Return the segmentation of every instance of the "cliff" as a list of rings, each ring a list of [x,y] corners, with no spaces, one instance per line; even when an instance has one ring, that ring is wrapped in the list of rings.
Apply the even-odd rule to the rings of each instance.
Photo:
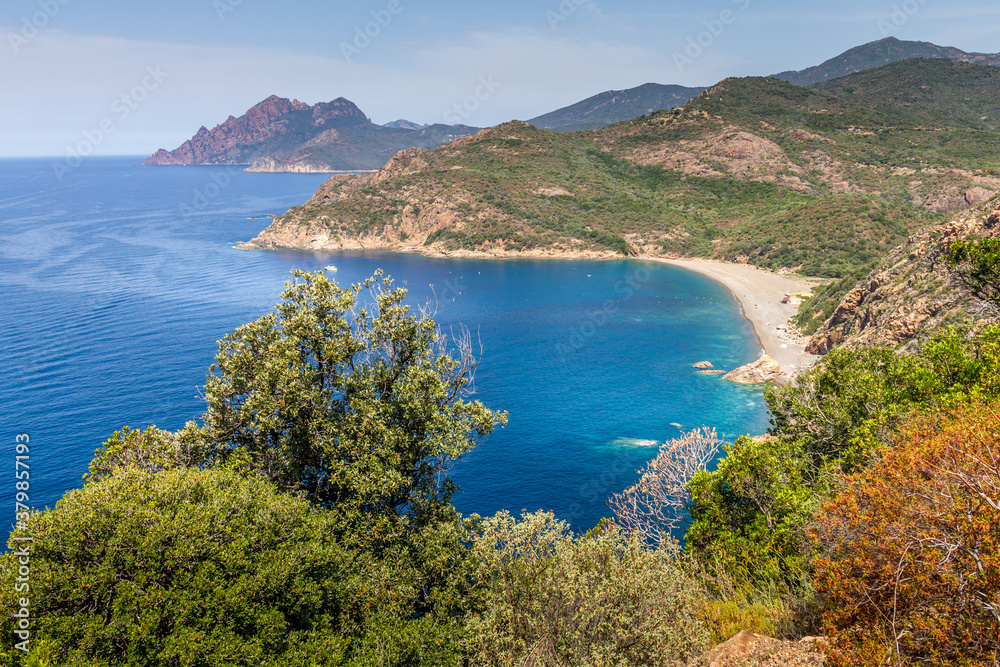
[[[437,125],[416,128],[376,125],[353,103],[343,98],[313,105],[272,95],[237,118],[232,116],[211,130],[203,127],[191,138],[172,151],[161,149],[144,162],[148,165],[252,165],[250,171],[311,172],[379,169],[396,152],[413,146],[431,148],[474,132],[479,128]]]
[[[889,253],[876,269],[862,279],[838,304],[833,313],[810,339],[806,350],[813,354],[827,354],[834,346],[862,347],[876,345],[896,347],[906,344],[933,330],[952,324],[970,324],[980,319],[984,314],[981,306],[964,291],[951,277],[946,258],[950,246],[958,239],[992,238],[1000,235],[1000,197],[956,216],[946,223],[934,226],[912,235],[906,242]]]

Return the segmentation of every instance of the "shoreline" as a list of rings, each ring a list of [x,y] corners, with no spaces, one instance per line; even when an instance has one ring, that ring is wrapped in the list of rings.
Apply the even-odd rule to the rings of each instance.
[[[790,274],[781,274],[749,265],[706,259],[678,259],[650,256],[625,256],[607,251],[574,251],[568,252],[550,249],[525,252],[445,251],[417,246],[373,247],[367,249],[359,242],[357,247],[319,248],[280,246],[284,249],[296,249],[308,252],[335,252],[372,251],[420,254],[432,258],[593,260],[633,260],[654,262],[671,265],[698,273],[715,281],[727,289],[740,303],[743,316],[749,321],[762,351],[779,365],[781,370],[789,378],[810,367],[822,357],[805,353],[805,342],[788,331],[790,319],[797,311],[797,305],[780,303],[786,295],[807,291],[824,281]],[[255,239],[237,245],[238,250],[277,249],[277,245],[253,243]]]
[[[728,289],[740,304],[744,316],[750,323],[764,354],[775,360],[786,375],[793,376],[810,367],[819,360],[820,356],[808,354],[802,341],[787,331],[786,327],[790,327],[790,319],[797,311],[797,306],[780,302],[785,295],[811,290],[820,280],[791,275],[782,275],[752,266],[704,259],[672,259],[649,257],[641,257],[640,259],[671,265],[693,271],[716,281]]]

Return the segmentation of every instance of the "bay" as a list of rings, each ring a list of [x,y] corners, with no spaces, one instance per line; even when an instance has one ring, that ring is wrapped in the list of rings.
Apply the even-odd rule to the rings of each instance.
[[[310,197],[325,175],[249,174],[223,167],[139,167],[139,158],[93,158],[66,174],[56,174],[49,159],[0,160],[0,301],[3,313],[0,421],[0,451],[12,470],[16,434],[31,436],[31,505],[51,507],[66,490],[79,487],[94,450],[120,426],[178,428],[205,409],[199,391],[220,339],[240,325],[272,310],[292,269],[318,270],[333,263],[337,281],[356,283],[381,268],[408,289],[411,305],[428,305],[445,332],[465,325],[482,348],[474,398],[510,413],[510,422],[455,466],[453,476],[463,489],[455,503],[464,513],[550,509],[582,531],[609,514],[605,499],[635,481],[637,469],[656,452],[655,445],[686,430],[710,425],[729,437],[763,432],[769,419],[761,390],[695,374],[691,364],[706,359],[725,369],[756,359],[760,348],[734,297],[718,283],[679,268],[633,260],[612,261],[436,258],[386,252],[324,253],[237,250],[234,245],[255,235],[276,215]]]

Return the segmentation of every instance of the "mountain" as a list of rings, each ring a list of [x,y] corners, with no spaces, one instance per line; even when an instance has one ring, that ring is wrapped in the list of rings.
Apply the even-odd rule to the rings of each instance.
[[[383,124],[383,127],[401,129],[419,130],[428,126],[426,125],[422,125],[403,119],[398,120]]]
[[[545,129],[551,129],[562,132],[578,130],[595,129],[663,109],[668,109],[681,106],[704,90],[704,88],[692,88],[676,85],[665,85],[648,83],[632,89],[607,91],[574,104],[529,120],[529,124]]]
[[[1000,67],[984,66],[941,59],[913,59],[899,62],[889,67],[863,71],[826,82],[813,85],[814,89],[849,99],[870,109],[904,109],[928,123],[973,128],[991,131],[1000,130]]]
[[[875,68],[902,60],[914,58],[936,58],[982,65],[1000,66],[1000,53],[989,54],[965,52],[953,47],[942,47],[928,42],[904,41],[891,36],[883,39],[853,48],[816,66],[799,71],[785,71],[772,76],[799,86],[809,86],[857,72]]]
[[[939,60],[901,61],[829,84],[829,91],[801,87],[773,78],[724,79],[678,109],[658,112],[596,130],[561,134],[518,122],[505,123],[434,149],[402,151],[377,173],[329,179],[309,201],[279,217],[245,247],[320,250],[387,249],[442,255],[572,257],[705,257],[835,279],[809,302],[800,326],[812,334],[831,317],[842,301],[893,249],[961,211],[975,208],[1000,193],[1000,130],[975,115],[994,104],[993,68]],[[890,89],[898,102],[878,97]]]
[[[354,103],[341,97],[329,103],[310,104],[271,95],[238,118],[231,116],[223,123],[210,130],[203,126],[192,138],[173,151],[161,149],[144,162],[148,165],[192,165],[247,164],[252,171],[317,171],[378,169],[396,152],[410,147],[431,148],[475,132],[479,128],[437,125],[420,128],[376,126]]]
[[[840,96],[799,87],[771,78],[726,79],[677,110],[664,111],[582,134],[557,134],[514,121],[429,151],[405,151],[372,176],[330,182],[309,202],[279,219],[256,240],[258,245],[296,245],[306,238],[312,248],[385,247],[438,252],[567,254],[571,253],[711,256],[836,278],[867,269],[915,228],[1000,193],[1000,133],[947,125],[931,129],[915,110],[887,105],[870,108],[867,96],[856,102],[844,89]],[[956,91],[972,91],[968,81],[979,76],[978,67],[946,64],[956,71],[947,79]],[[899,63],[872,74],[869,82],[903,80],[912,63]],[[922,83],[910,76],[915,95]]]

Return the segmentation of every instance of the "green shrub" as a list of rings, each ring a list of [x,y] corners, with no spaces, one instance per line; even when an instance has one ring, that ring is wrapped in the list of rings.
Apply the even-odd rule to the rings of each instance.
[[[575,539],[567,524],[556,520],[551,513],[524,514],[520,521],[503,512],[485,521],[469,555],[477,582],[474,613],[468,622],[465,643],[473,664],[497,666],[551,664],[606,665],[673,665],[706,649],[708,636],[696,613],[704,603],[704,592],[681,565],[676,547],[646,548],[637,536],[630,536],[611,523]]]

